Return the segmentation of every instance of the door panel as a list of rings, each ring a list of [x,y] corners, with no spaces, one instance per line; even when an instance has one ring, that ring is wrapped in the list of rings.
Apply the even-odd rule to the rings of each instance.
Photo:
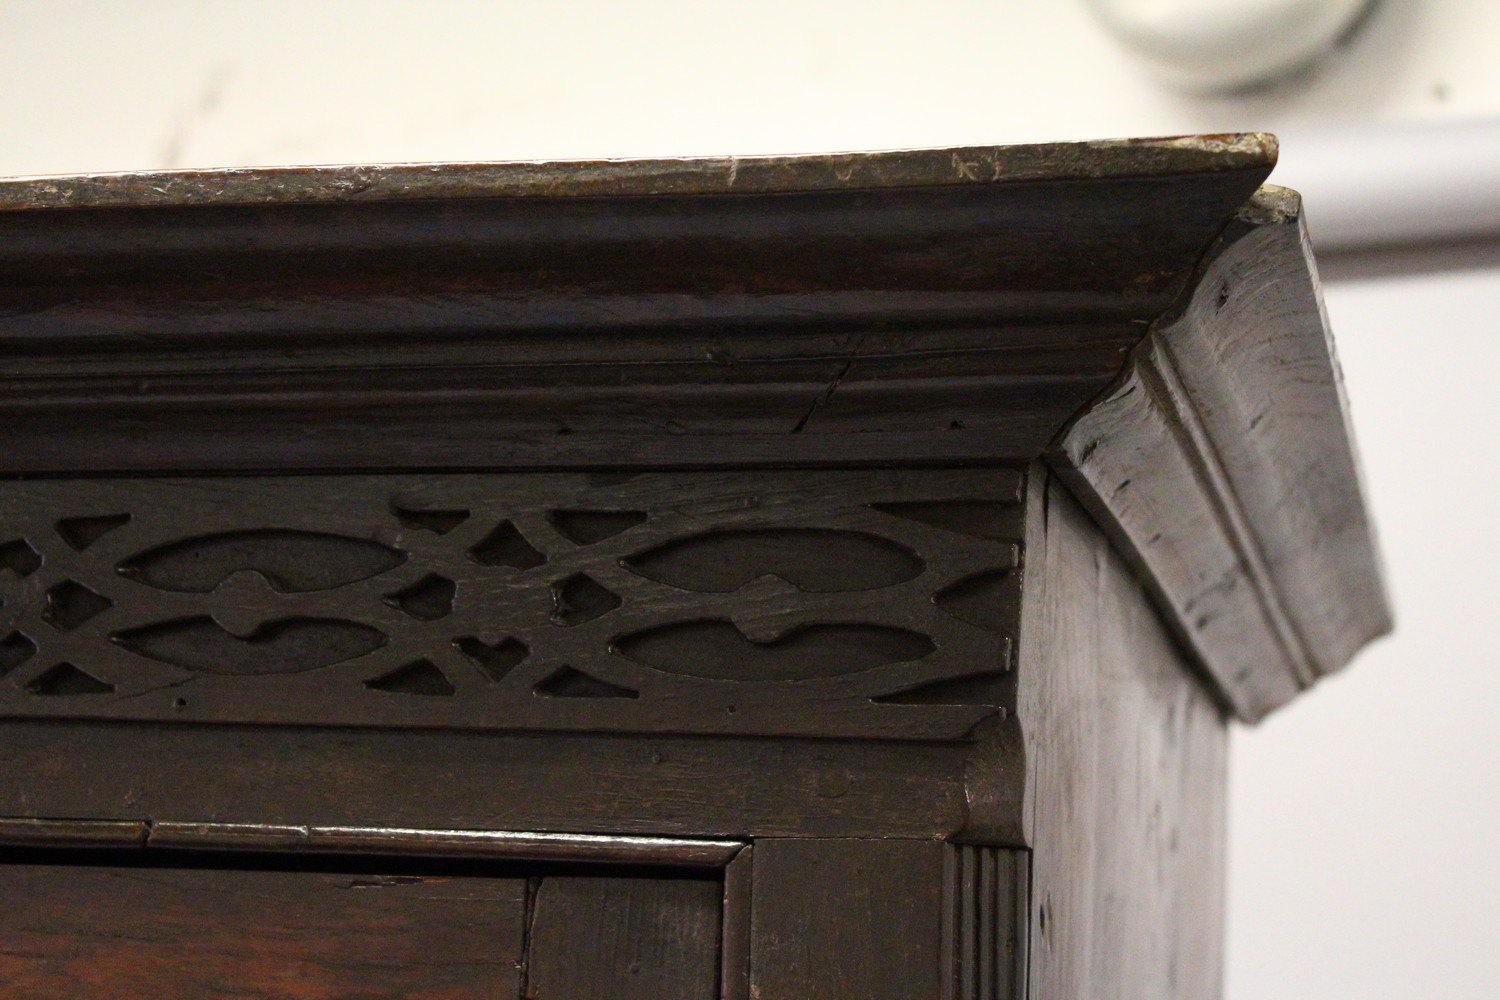
[[[713,873],[691,878],[659,869],[445,861],[434,859],[293,857],[284,855],[156,857],[147,863],[111,852],[22,851],[0,866],[0,998],[15,1000],[521,1000],[712,1000],[717,994],[724,883]]]
[[[527,889],[525,879],[77,865],[7,865],[0,869],[0,991],[10,1000],[135,1000],[223,1000],[410,998],[414,1000],[462,1000],[517,997]]]

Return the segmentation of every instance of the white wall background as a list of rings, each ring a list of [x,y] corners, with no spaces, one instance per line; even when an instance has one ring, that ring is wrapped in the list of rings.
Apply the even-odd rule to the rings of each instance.
[[[818,151],[1250,129],[1280,130],[1286,143],[1277,182],[1298,187],[1298,153],[1334,131],[1500,115],[1500,4],[1492,0],[1385,0],[1363,32],[1331,63],[1287,86],[1241,98],[1186,98],[1159,89],[1097,30],[1077,0],[769,0],[734,4],[712,0],[389,3],[372,0],[98,0],[0,0],[0,175],[244,164]],[[1500,997],[1500,733],[1500,669],[1488,629],[1499,557],[1500,464],[1494,442],[1500,431],[1500,251],[1485,244],[1326,260],[1328,306],[1343,356],[1373,505],[1393,584],[1400,629],[1342,675],[1235,741],[1232,771],[1229,1000]],[[1343,193],[1335,173],[1303,171],[1315,244],[1321,187],[1330,205]]]

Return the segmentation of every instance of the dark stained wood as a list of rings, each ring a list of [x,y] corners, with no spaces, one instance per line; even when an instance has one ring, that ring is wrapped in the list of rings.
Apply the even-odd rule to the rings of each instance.
[[[505,972],[499,995],[542,999],[721,996],[727,1000],[1051,1000],[1212,997],[1219,990],[1226,711],[1254,720],[1343,662],[1388,623],[1341,395],[1294,195],[1261,185],[1276,153],[1265,135],[716,160],[312,168],[0,181],[0,845],[0,906],[26,933],[14,996],[86,995],[57,984],[106,962],[188,986],[143,995],[239,995],[191,980],[241,963],[278,995],[270,942],[307,958],[309,987],[395,965],[375,995],[422,996],[424,962],[470,976]],[[477,859],[504,859],[506,921],[470,919]],[[366,896],[323,881],[337,861],[418,873]],[[84,904],[128,870],[151,874],[92,915]],[[506,937],[475,964],[462,956],[487,920]],[[282,921],[234,880],[274,886]],[[208,951],[204,961],[173,959],[173,939]],[[413,901],[374,915],[360,901]]]
[[[370,469],[399,465],[422,468],[944,463],[1032,457],[1074,411],[1109,382],[1148,322],[1171,304],[1205,246],[1271,169],[1274,142],[1250,136],[894,153],[863,159],[816,157],[757,164],[714,161],[619,164],[598,168],[630,182],[595,184],[596,167],[560,165],[366,172],[395,180],[369,203],[345,200],[351,184],[299,172],[19,182],[8,189],[13,210],[0,215],[0,298],[6,368],[0,387],[0,472]],[[124,204],[155,186],[180,193]],[[66,202],[114,206],[58,210]]]
[[[720,994],[723,1000],[750,1000],[753,916],[754,848],[749,844],[724,869],[723,925],[720,978]]]
[[[717,994],[720,959],[722,884],[717,881],[685,879],[587,878],[545,877],[536,890],[530,915],[524,997],[528,1000],[710,1000]]]
[[[1019,609],[1020,470],[1019,469],[647,474],[616,479],[575,474],[64,480],[0,483],[0,542],[36,556],[0,578],[0,634],[10,646],[0,690],[0,716],[214,723],[858,736],[886,739],[961,739],[1007,703],[1009,658]]]
[[[141,846],[156,849],[257,851],[354,854],[413,855],[429,857],[629,864],[692,868],[722,869],[746,847],[743,842],[722,840],[476,830],[443,830],[379,827],[292,827],[257,824],[198,823],[154,820]],[[35,833],[27,840],[26,821],[0,821],[0,843],[50,844]],[[55,840],[73,842],[62,823],[55,821],[49,825]]]
[[[1157,593],[1173,627],[1241,719],[1254,721],[1348,661],[1360,647],[1390,629],[1391,620],[1352,448],[1346,400],[1328,332],[1297,195],[1268,186],[1239,212],[1205,259],[1191,296],[1157,326],[1135,354],[1126,376],[1105,398],[1082,414],[1050,454],[1053,462]]]
[[[944,844],[936,841],[884,840],[768,840],[756,842],[753,866],[751,996],[759,1000],[908,1000],[941,995],[943,975]]]
[[[0,848],[40,847],[45,848],[71,847],[82,848],[143,848],[151,833],[151,825],[144,820],[136,821],[86,819],[53,819],[0,817]]]
[[[0,990],[8,1000],[156,1000],[221,1000],[226,997],[289,1000],[398,996],[415,1000],[464,1000],[518,997],[526,887],[525,880],[287,871],[140,868],[34,864],[0,866]]]
[[[943,999],[948,1000],[1021,1000],[1027,997],[1028,936],[1030,916],[1030,854],[1025,851],[984,846],[954,845],[945,854],[945,882]]]
[[[1204,687],[1184,671],[1181,655],[1135,575],[1070,495],[1055,481],[1036,486],[1027,546],[1031,569],[1018,666],[1018,710],[1027,741],[1028,836],[1031,853],[1030,984],[1032,1000],[1068,1000],[1101,995],[1169,1000],[1217,996],[1221,987],[1227,721]]]
[[[966,746],[940,743],[893,744],[846,741],[512,736],[437,732],[105,725],[39,721],[0,725],[0,816],[264,824],[280,826],[380,827],[730,838],[769,836],[947,836],[964,827]]]

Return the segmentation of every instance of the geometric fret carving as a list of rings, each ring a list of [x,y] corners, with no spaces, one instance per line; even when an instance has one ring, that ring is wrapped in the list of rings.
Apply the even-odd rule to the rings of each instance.
[[[261,624],[244,637],[232,634],[207,615],[155,624],[114,633],[111,640],[138,655],[197,671],[227,674],[281,674],[314,670],[369,653],[385,644],[387,638],[374,628],[354,622],[331,619],[287,618]]]
[[[853,532],[809,529],[719,530],[692,536],[629,558],[626,566],[638,574],[688,591],[730,593],[761,577],[774,576],[805,592],[839,592],[878,589],[910,580],[921,573],[924,565],[916,555],[887,539]]]
[[[0,493],[0,717],[74,717],[280,725],[423,726],[491,730],[675,731],[681,733],[851,736],[875,739],[966,739],[981,721],[1011,707],[1010,654],[1020,609],[1019,472],[988,469],[713,473],[367,475],[7,482]]]
[[[525,660],[530,651],[525,644],[512,637],[508,637],[492,645],[473,635],[454,639],[454,646],[492,681],[501,681],[515,667]]]
[[[0,570],[9,570],[19,578],[24,578],[35,572],[42,564],[41,555],[22,538],[0,543]]]
[[[119,565],[119,573],[147,585],[168,591],[208,593],[236,572],[256,572],[275,589],[286,594],[330,589],[371,577],[400,565],[406,559],[401,552],[367,539],[348,538],[335,535],[282,529],[266,529],[231,532],[183,540],[135,555]]]
[[[916,661],[931,654],[935,648],[931,638],[908,630],[868,624],[803,624],[772,640],[758,641],[747,637],[727,620],[699,620],[672,624],[624,636],[616,641],[616,648],[628,658],[673,673],[729,680],[759,677],[764,679],[795,680],[852,673],[891,663]]]
[[[56,532],[75,551],[82,552],[104,535],[128,522],[131,517],[127,513],[90,517],[66,518],[56,523]]]

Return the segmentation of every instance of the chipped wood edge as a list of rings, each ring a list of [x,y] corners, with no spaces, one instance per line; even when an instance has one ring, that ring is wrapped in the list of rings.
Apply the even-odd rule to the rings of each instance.
[[[1392,627],[1373,531],[1368,520],[1346,401],[1296,192],[1267,185],[1237,214],[1202,262],[1184,303],[1157,321],[1111,389],[1074,418],[1048,449],[1047,460],[1114,540],[1156,597],[1170,624],[1224,701],[1242,721],[1255,722],[1346,662],[1363,646]]]
[[[401,855],[531,861],[617,863],[717,869],[727,866],[746,848],[746,841],[614,835],[356,826],[314,826],[147,820],[119,821],[68,819],[0,818],[0,846],[58,848],[125,848],[204,851]]]

